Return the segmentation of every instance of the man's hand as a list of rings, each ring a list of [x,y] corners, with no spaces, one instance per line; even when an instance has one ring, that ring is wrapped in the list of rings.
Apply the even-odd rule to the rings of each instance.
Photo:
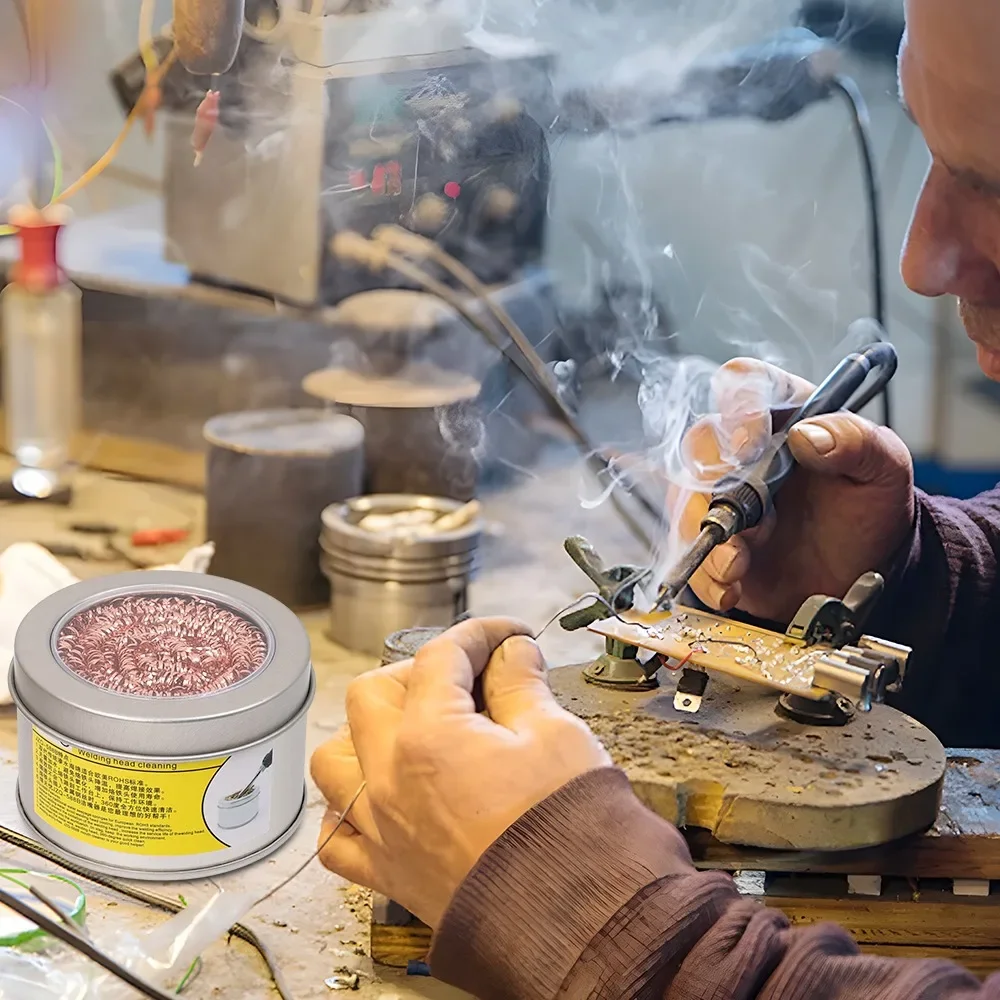
[[[548,686],[544,661],[526,626],[505,618],[464,621],[422,648],[414,659],[376,670],[352,682],[347,695],[348,727],[312,755],[311,774],[330,804],[320,837],[322,844],[364,778],[368,786],[320,857],[324,865],[342,876],[392,897],[433,928],[438,924],[452,896],[484,852],[520,816],[575,777],[610,764],[610,758],[584,723],[558,706]],[[487,715],[477,713],[472,687],[480,676]]]
[[[806,598],[819,593],[840,598],[864,571],[885,570],[912,530],[915,505],[912,460],[900,437],[851,413],[843,412],[801,422],[789,433],[788,444],[799,466],[775,499],[775,512],[764,523],[718,547],[690,582],[694,591],[707,605],[722,610],[737,608],[761,619],[787,622]],[[802,403],[815,388],[810,383],[759,361],[741,359],[726,364],[716,376],[715,393],[721,418],[714,426],[705,421],[693,428],[685,441],[685,456],[690,467],[717,475],[735,457],[740,463],[752,461],[771,434],[770,407],[782,403]],[[709,500],[707,494],[688,497],[680,515],[680,534],[686,543],[696,537]]]

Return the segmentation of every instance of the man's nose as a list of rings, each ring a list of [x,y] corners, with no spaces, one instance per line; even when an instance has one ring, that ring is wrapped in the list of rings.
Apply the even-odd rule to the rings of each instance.
[[[977,227],[982,221],[982,214],[973,203],[974,193],[959,190],[959,185],[939,166],[933,165],[923,185],[904,245],[901,264],[903,281],[913,292],[930,297],[951,294],[975,303],[1000,305],[1000,274],[994,261],[977,247]]]

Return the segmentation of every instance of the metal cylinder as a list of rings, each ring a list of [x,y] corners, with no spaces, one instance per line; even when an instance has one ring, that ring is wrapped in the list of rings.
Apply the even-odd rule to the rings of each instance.
[[[473,569],[481,528],[478,520],[454,531],[413,538],[374,533],[358,525],[370,513],[388,514],[420,508],[444,515],[462,506],[447,498],[399,494],[358,497],[323,511],[320,544],[322,552],[321,565],[331,584],[330,637],[348,649],[374,656],[383,656],[385,636],[401,630],[416,628],[445,628],[466,611],[468,585]]]
[[[476,379],[419,362],[394,375],[367,374],[339,366],[311,373],[302,381],[305,393],[334,405],[357,419],[365,430],[366,474],[365,491],[370,494],[403,493],[445,497],[465,502],[475,497],[479,470],[479,458],[484,450],[485,426],[476,400],[482,387]]]
[[[860,711],[865,712],[870,710],[872,701],[870,684],[871,676],[868,671],[845,662],[832,656],[827,656],[819,660],[815,665],[813,682],[817,687],[846,697],[851,700]]]
[[[151,570],[103,577],[66,587],[35,606],[18,627],[8,685],[18,713],[18,806],[33,829],[61,852],[95,870],[120,877],[158,881],[206,877],[244,867],[272,852],[293,835],[305,809],[306,714],[316,690],[308,637],[298,617],[277,601],[241,584],[201,574]]]
[[[318,409],[284,409],[219,415],[205,424],[204,435],[209,444],[206,491],[207,513],[207,536],[215,545],[212,573],[255,587],[295,609],[322,606],[328,601],[329,587],[320,568],[318,536],[321,514],[327,506],[362,492],[364,430],[355,419]]]

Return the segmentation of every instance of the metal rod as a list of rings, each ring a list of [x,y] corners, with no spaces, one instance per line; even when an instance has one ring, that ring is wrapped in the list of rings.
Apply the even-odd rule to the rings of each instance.
[[[60,922],[48,916],[4,890],[0,888],[0,902],[44,931],[80,953],[151,1000],[176,1000],[174,995],[162,990],[139,977],[100,950],[74,930],[70,930]]]

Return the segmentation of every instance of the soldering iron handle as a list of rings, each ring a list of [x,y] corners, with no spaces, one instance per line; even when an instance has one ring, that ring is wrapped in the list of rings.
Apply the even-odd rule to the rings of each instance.
[[[898,364],[897,353],[890,343],[879,342],[844,358],[789,419],[785,425],[786,431],[802,420],[837,412],[846,408],[855,412],[877,395],[894,375]],[[758,525],[770,508],[774,496],[794,470],[795,463],[783,435],[772,443],[764,454],[749,470],[719,484],[713,495],[711,507],[725,507],[735,512],[737,517],[726,525],[725,537],[731,537],[731,532],[744,530]],[[868,377],[874,371],[876,375],[868,389],[858,395]]]
[[[897,353],[891,344],[880,341],[844,358],[823,382],[791,417],[786,425],[787,430],[802,420],[847,409],[856,412],[861,409],[879,393],[895,374],[898,363]],[[870,388],[860,395],[856,395],[872,371],[876,371],[876,376]]]

